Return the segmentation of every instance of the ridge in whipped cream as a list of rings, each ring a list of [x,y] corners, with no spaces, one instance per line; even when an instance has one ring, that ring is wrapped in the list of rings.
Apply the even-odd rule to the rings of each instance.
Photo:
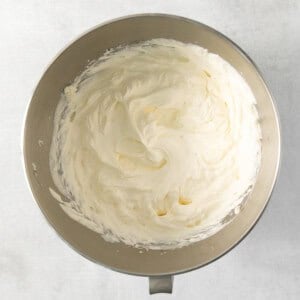
[[[70,217],[102,235],[106,240],[123,242],[130,245],[153,249],[169,249],[183,246],[211,235],[224,226],[224,219],[239,206],[254,184],[260,164],[261,148],[261,135],[255,98],[246,82],[234,68],[220,57],[198,46],[165,39],[156,39],[111,50],[88,66],[64,91],[56,111],[53,137],[50,155],[50,166],[55,185],[69,201],[60,201],[60,205]]]

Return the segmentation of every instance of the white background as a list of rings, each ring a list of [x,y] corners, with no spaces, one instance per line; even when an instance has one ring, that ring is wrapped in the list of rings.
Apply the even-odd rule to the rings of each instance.
[[[252,232],[241,244],[221,259],[204,268],[176,277],[173,295],[154,295],[153,299],[300,299],[300,201],[299,197],[300,105],[300,1],[264,1],[170,0],[68,1],[0,0],[0,7],[0,180],[0,299],[149,299],[147,279],[117,273],[106,269],[84,259],[62,242],[46,222],[32,198],[25,182],[21,161],[21,128],[26,105],[30,100],[34,87],[47,65],[60,49],[84,31],[104,21],[127,14],[149,12],[161,12],[182,15],[205,23],[224,33],[236,42],[251,56],[261,69],[277,101],[282,124],[283,153],[280,177],[269,205],[264,215]]]

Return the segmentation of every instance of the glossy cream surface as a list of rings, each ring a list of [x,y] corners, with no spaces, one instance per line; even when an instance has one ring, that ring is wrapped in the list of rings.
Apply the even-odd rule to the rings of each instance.
[[[198,46],[165,39],[156,39],[150,41],[110,50],[98,60],[93,62],[65,89],[56,111],[53,139],[51,148],[50,163],[53,178],[56,185],[65,198],[55,197],[69,216],[100,234],[109,241],[122,241],[126,244],[155,249],[163,249],[179,247],[211,235],[223,226],[221,221],[240,204],[255,182],[260,163],[260,130],[254,96],[242,76],[222,58]]]

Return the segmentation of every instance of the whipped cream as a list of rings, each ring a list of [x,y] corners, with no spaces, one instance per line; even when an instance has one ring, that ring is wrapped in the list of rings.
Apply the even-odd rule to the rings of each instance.
[[[64,92],[56,111],[55,124],[50,156],[50,166],[54,181],[60,192],[66,197],[65,201],[58,197],[62,207],[69,216],[100,234],[109,241],[122,241],[126,244],[153,249],[163,249],[179,247],[207,237],[219,230],[225,224],[224,218],[237,209],[254,184],[260,163],[261,147],[261,136],[254,96],[244,79],[228,62],[198,46],[165,39],[157,39],[133,45],[113,49],[87,67]]]

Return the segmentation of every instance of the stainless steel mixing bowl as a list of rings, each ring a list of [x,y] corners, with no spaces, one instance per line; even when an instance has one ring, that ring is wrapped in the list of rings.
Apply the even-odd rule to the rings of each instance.
[[[150,292],[171,291],[172,287],[171,275],[192,270],[211,262],[225,253],[238,243],[254,225],[264,210],[272,191],[277,174],[280,155],[280,133],[277,114],[272,98],[261,75],[249,57],[236,45],[220,33],[205,25],[191,20],[176,16],[156,14],[147,14],[126,17],[108,22],[86,33],[66,48],[52,63],[44,73],[36,88],[28,109],[24,129],[24,158],[26,173],[33,195],[46,218],[62,239],[66,241],[71,247],[90,260],[117,271],[138,275],[150,276]],[[257,107],[259,112],[262,131],[262,159],[260,171],[252,193],[240,214],[230,223],[215,235],[186,247],[180,249],[164,251],[151,250],[140,253],[140,250],[121,243],[108,243],[101,236],[73,220],[66,215],[49,191],[49,187],[56,190],[49,169],[49,150],[51,142],[53,127],[53,116],[62,91],[82,71],[89,61],[97,58],[103,54],[106,49],[122,44],[126,44],[154,38],[169,38],[191,43],[197,44],[222,57],[237,69],[244,77],[250,86],[257,100]]]

